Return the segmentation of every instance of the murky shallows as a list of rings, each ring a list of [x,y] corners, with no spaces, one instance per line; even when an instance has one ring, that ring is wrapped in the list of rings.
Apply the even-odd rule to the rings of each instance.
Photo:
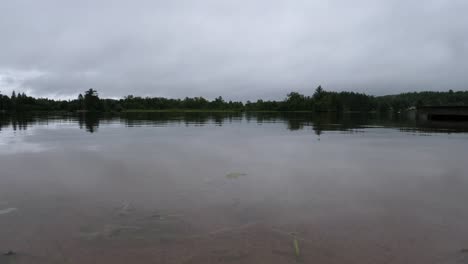
[[[377,118],[372,116],[312,116],[308,114],[172,114],[142,114],[109,116],[0,116],[0,252],[0,263],[340,263],[465,263],[468,259],[468,169],[466,165],[468,154],[467,125],[462,123],[433,123],[414,120]]]

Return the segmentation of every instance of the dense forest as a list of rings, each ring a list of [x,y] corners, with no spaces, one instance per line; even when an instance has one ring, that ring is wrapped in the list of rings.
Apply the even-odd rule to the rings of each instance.
[[[414,107],[444,105],[468,105],[468,91],[424,92],[403,93],[398,95],[374,96],[352,92],[340,92],[326,91],[319,85],[311,95],[305,95],[295,92],[289,93],[283,101],[264,101],[260,99],[255,102],[248,101],[245,103],[241,102],[225,101],[221,96],[211,100],[200,97],[177,99],[158,97],[140,97],[129,95],[121,99],[100,99],[96,90],[90,89],[73,100],[55,100],[44,98],[35,98],[22,93],[13,92],[11,96],[3,95],[0,91],[0,111],[7,112],[35,111],[92,112],[112,112],[158,110],[164,111],[187,110],[220,111],[300,111],[333,112],[400,112]]]

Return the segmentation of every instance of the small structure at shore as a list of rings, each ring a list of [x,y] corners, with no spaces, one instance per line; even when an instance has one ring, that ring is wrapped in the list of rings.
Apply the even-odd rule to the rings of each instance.
[[[418,119],[423,120],[448,121],[468,121],[468,106],[422,106],[417,108],[417,113]]]

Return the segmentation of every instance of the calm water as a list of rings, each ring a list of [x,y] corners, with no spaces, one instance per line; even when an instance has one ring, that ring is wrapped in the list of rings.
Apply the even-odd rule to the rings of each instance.
[[[468,123],[438,123],[356,116],[335,117],[329,116],[313,117],[308,114],[160,114],[156,113],[108,116],[0,116],[0,251],[15,251],[13,256],[0,256],[1,263],[290,263],[468,263],[468,216]]]

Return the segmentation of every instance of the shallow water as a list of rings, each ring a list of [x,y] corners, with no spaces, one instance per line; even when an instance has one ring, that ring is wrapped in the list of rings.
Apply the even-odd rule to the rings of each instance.
[[[0,214],[0,251],[14,251],[16,255],[0,256],[0,263],[311,263],[467,263],[468,233],[468,166],[468,125],[463,123],[436,123],[397,118],[379,118],[371,116],[312,116],[308,114],[207,114],[141,113],[106,116],[6,116],[0,116],[0,211],[9,210],[7,214]]]

